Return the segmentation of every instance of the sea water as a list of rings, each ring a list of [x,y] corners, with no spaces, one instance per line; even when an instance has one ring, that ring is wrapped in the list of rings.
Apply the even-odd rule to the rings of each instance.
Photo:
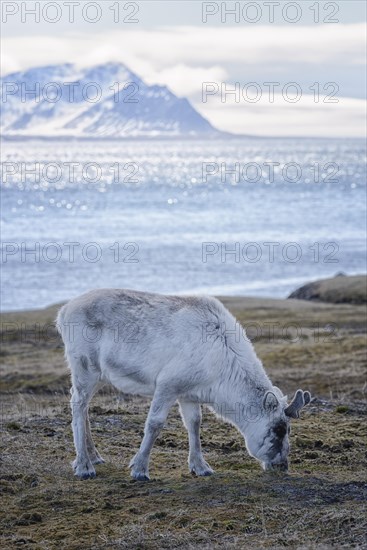
[[[362,140],[248,138],[235,140],[198,141],[162,140],[128,141],[26,140],[2,142],[2,265],[1,306],[3,311],[37,308],[64,301],[92,288],[111,287],[130,288],[166,293],[192,293],[284,297],[303,283],[339,273],[353,274],[366,272],[366,211],[365,147]]]

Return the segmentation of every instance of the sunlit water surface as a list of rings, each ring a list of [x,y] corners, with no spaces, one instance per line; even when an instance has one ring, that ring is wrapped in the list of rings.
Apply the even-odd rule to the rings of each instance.
[[[342,272],[349,274],[366,272],[365,241],[365,150],[362,140],[273,139],[248,139],[210,142],[152,141],[129,142],[117,141],[23,141],[2,143],[2,295],[3,311],[39,307],[65,300],[94,287],[126,287],[168,293],[198,293],[284,297],[304,282]],[[237,170],[237,176],[224,171]]]

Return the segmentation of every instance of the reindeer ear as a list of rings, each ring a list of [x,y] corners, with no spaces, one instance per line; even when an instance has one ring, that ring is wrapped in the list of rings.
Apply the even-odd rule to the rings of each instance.
[[[271,412],[275,411],[279,406],[279,401],[275,394],[271,391],[267,391],[264,397],[263,402],[263,406],[266,411],[270,413]]]
[[[287,416],[291,418],[299,418],[299,411],[306,405],[311,401],[311,396],[308,391],[304,392],[300,389],[298,389],[293,399],[290,404],[286,407],[284,411]]]

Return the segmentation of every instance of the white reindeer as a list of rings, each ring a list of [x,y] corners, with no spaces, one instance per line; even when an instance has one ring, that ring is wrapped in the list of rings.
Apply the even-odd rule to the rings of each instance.
[[[214,473],[203,457],[200,442],[201,404],[207,404],[216,414],[235,425],[243,435],[249,454],[260,462],[264,469],[288,469],[289,440],[288,439],[290,418],[298,418],[300,409],[311,400],[310,393],[298,389],[290,405],[280,390],[271,383],[243,330],[226,308],[216,298],[167,296],[121,289],[93,290],[69,302],[59,310],[57,325],[64,342],[72,380],[71,399],[73,436],[77,455],[73,465],[76,476],[83,479],[95,476],[95,464],[104,462],[93,443],[88,416],[88,404],[100,383],[108,382],[125,393],[153,396],[140,449],[130,463],[132,477],[138,480],[149,480],[149,458],[152,447],[166,420],[170,408],[178,400],[182,418],[189,435],[189,470],[200,477]]]

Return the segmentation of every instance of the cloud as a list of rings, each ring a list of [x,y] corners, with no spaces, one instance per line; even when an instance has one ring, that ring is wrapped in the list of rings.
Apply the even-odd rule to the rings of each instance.
[[[131,65],[134,71],[159,71],[180,64],[188,66],[222,65],[230,63],[240,63],[244,66],[249,65],[277,63],[280,67],[289,63],[336,64],[365,64],[366,33],[364,23],[350,24],[307,26],[289,26],[223,27],[177,27],[148,30],[141,29],[116,31],[100,34],[66,34],[62,36],[18,36],[3,39],[3,49],[8,57],[24,68],[38,64],[66,61],[92,63],[95,58],[100,61],[119,60]]]
[[[178,64],[158,71],[153,70],[146,73],[145,79],[148,84],[155,84],[168,85],[173,92],[179,96],[191,96],[198,93],[201,94],[202,88],[202,83],[206,81],[213,82],[220,82],[225,81],[228,76],[227,72],[224,68],[219,66],[203,67],[193,67],[183,64]]]
[[[363,137],[365,133],[366,104],[364,100],[348,98],[338,98],[338,103],[315,103],[312,95],[303,96],[298,103],[287,103],[282,95],[274,95],[274,103],[270,103],[265,97],[256,103],[247,103],[243,101],[239,103],[228,101],[223,108],[223,104],[216,98],[211,98],[205,105],[201,102],[193,103],[199,112],[215,125],[223,130],[235,133],[262,136],[304,136],[345,137]]]
[[[0,53],[0,62],[1,74],[4,75],[14,72],[16,72],[22,69],[22,64],[18,62],[15,56],[10,55],[6,54],[3,50]]]

